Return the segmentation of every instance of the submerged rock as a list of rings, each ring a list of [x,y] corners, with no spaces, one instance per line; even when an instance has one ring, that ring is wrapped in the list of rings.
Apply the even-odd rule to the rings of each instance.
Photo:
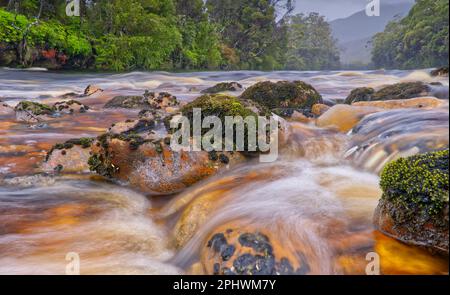
[[[270,233],[263,230],[258,230],[250,228],[245,228],[224,227],[224,231],[215,231],[214,234],[210,235],[204,248],[201,254],[201,260],[205,270],[208,275],[305,275],[311,273],[311,268],[305,255],[299,252],[296,253],[284,247],[279,241],[272,239]]]
[[[449,162],[449,149],[443,151],[433,152],[400,159],[387,165],[382,173],[380,185],[383,190],[383,195],[374,215],[374,222],[380,231],[405,243],[424,247],[434,252],[448,254],[449,248]]]
[[[362,120],[366,115],[381,111],[383,109],[371,107],[357,106],[351,106],[343,104],[334,106],[317,119],[316,124],[318,127],[327,128],[334,128],[342,132],[348,132]]]
[[[200,92],[202,93],[209,94],[213,94],[221,92],[225,92],[229,91],[230,92],[234,92],[243,90],[243,86],[240,84],[236,82],[225,82],[217,84],[215,86],[208,88]]]
[[[406,82],[404,83],[399,83],[391,85],[384,87],[377,91],[372,88],[362,87],[364,88],[358,88],[352,91],[348,97],[346,98],[345,103],[350,104],[361,101],[376,101],[397,100],[429,96],[431,95],[432,91],[431,87],[426,84],[422,82]]]
[[[16,120],[21,121],[32,123],[43,121],[50,119],[55,113],[55,109],[48,105],[35,102],[27,101],[22,101],[15,107],[16,115]]]
[[[95,140],[91,138],[80,138],[78,139],[72,139],[63,143],[57,144],[48,152],[45,160],[42,166],[42,170],[46,172],[60,172],[71,173],[88,172],[89,168],[88,161],[90,157],[92,143]]]
[[[353,103],[352,106],[359,106],[374,107],[386,109],[414,108],[432,109],[435,108],[440,107],[444,105],[444,101],[441,100],[434,97],[419,97],[421,98],[416,98],[400,100],[380,101],[364,101]]]
[[[251,100],[255,101],[261,105],[266,107],[277,114],[283,116],[291,116],[295,110],[302,112],[309,112],[314,104],[321,103],[323,102],[321,95],[310,85],[301,81],[287,82],[289,81],[273,82],[268,81],[264,82],[260,82],[247,89],[241,96],[242,99]]]
[[[311,112],[313,115],[318,117],[322,115],[331,108],[330,107],[330,106],[323,104],[316,104],[312,106]]]
[[[8,104],[4,103],[0,100],[0,115],[9,115],[14,114],[14,108],[10,107]]]

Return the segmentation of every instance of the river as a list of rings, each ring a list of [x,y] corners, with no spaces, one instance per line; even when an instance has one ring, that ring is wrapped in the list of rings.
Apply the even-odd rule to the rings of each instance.
[[[293,140],[282,150],[278,162],[266,164],[251,161],[200,182],[180,194],[168,196],[146,195],[130,187],[112,183],[92,174],[78,174],[53,177],[38,174],[47,151],[56,143],[78,137],[95,137],[105,132],[113,123],[137,117],[137,112],[128,110],[102,110],[103,104],[117,94],[142,94],[146,89],[169,92],[186,102],[198,96],[200,90],[223,81],[236,81],[247,87],[259,81],[302,80],[312,85],[328,100],[343,100],[355,87],[374,87],[408,81],[441,82],[444,86],[436,87],[436,92],[448,91],[448,78],[431,78],[427,71],[404,71],[250,72],[202,72],[196,73],[136,72],[121,74],[47,72],[41,69],[27,70],[0,69],[0,100],[13,107],[24,98],[48,103],[58,101],[57,97],[70,92],[81,93],[88,84],[97,84],[106,91],[96,98],[84,98],[79,100],[92,108],[91,112],[58,118],[43,124],[27,124],[18,122],[12,114],[0,114],[0,179],[18,179],[17,185],[0,185],[0,274],[64,274],[68,263],[66,255],[73,252],[80,256],[82,274],[198,274],[209,272],[204,247],[211,234],[230,228],[264,231],[275,243],[275,250],[294,261],[308,259],[309,274],[364,274],[367,263],[366,254],[374,252],[380,256],[382,274],[448,274],[448,258],[436,257],[423,250],[402,244],[374,230],[371,218],[381,196],[378,172],[392,157],[419,151],[428,151],[431,146],[448,146],[449,118],[448,104],[441,108],[430,110],[405,109],[376,113],[358,134],[335,132],[300,123],[289,123]],[[181,237],[186,226],[190,226],[191,235]],[[176,247],[178,240],[184,240],[183,247]],[[364,152],[358,152],[359,146],[365,146]]]

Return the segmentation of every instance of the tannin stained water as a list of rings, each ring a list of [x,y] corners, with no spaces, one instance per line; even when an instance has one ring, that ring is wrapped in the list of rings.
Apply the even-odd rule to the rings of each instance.
[[[137,117],[134,111],[103,111],[101,105],[116,94],[142,94],[145,89],[170,92],[185,100],[195,98],[201,89],[223,81],[236,81],[248,86],[261,80],[303,80],[310,83],[328,99],[342,99],[354,88],[362,86],[376,86],[414,79],[442,82],[448,88],[448,80],[431,78],[424,72],[381,71],[373,72],[247,72],[170,74],[166,73],[92,74],[66,74],[0,70],[0,97],[12,106],[24,98],[47,102],[58,101],[53,97],[69,92],[81,92],[88,84],[95,83],[108,90],[97,100],[83,99],[83,103],[92,106],[93,112],[58,118],[43,125],[31,125],[17,122],[13,115],[0,115],[0,274],[64,274],[67,263],[66,254],[70,252],[80,253],[82,274],[160,274],[201,273],[205,271],[199,264],[209,236],[221,228],[240,227],[267,231],[293,260],[307,257],[312,274],[365,274],[367,252],[377,252],[381,257],[382,272],[386,274],[448,274],[448,259],[435,257],[422,250],[404,245],[375,231],[372,225],[372,216],[381,194],[377,172],[388,161],[415,151],[427,151],[429,141],[448,147],[448,106],[434,110],[401,110],[378,113],[365,118],[370,122],[360,126],[358,133],[346,135],[298,123],[289,124],[291,141],[286,143],[277,162],[269,164],[254,162],[246,163],[197,184],[176,196],[158,197],[146,196],[129,188],[106,182],[92,175],[77,175],[60,177],[32,176],[39,172],[39,165],[53,144],[77,137],[94,137],[104,133],[112,123]],[[7,182],[13,177],[23,177],[12,184]],[[8,179],[3,186],[1,179]]]

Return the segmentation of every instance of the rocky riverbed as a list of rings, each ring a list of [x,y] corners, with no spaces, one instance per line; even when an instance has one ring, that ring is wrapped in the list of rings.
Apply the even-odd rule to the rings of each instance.
[[[375,253],[380,260],[381,274],[448,274],[448,159],[449,131],[448,76],[431,74],[431,70],[415,71],[323,72],[281,72],[135,73],[121,74],[63,73],[2,69],[0,75],[0,274],[64,274],[67,253],[78,253],[84,274],[366,274],[368,254]],[[193,108],[201,108],[204,115],[265,116],[276,114],[280,119],[278,160],[272,163],[259,163],[258,152],[206,152],[175,151],[170,144],[173,133],[166,122],[181,114],[192,120]]]

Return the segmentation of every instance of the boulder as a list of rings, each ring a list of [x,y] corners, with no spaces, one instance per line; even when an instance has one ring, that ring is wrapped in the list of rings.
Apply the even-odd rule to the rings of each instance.
[[[327,128],[333,128],[338,130],[342,132],[348,132],[362,120],[366,115],[377,112],[383,110],[379,108],[360,106],[351,106],[343,104],[341,105],[337,105],[332,107],[326,112],[317,119],[316,124],[318,127]]]
[[[266,81],[264,82],[260,82],[247,89],[241,96],[241,99],[252,100],[269,109],[273,112],[279,115],[289,117],[292,115],[295,110],[302,112],[310,112],[313,105],[319,103],[323,102],[321,95],[310,85],[301,81],[296,81],[292,82],[286,81],[275,82]]]
[[[243,86],[240,84],[236,82],[225,82],[217,84],[215,86],[208,88],[200,92],[202,93],[209,94],[213,94],[223,92],[234,92],[243,90]]]
[[[21,101],[15,108],[16,114],[16,118],[18,121],[22,121],[30,123],[34,123],[43,121],[51,119],[55,114],[55,109],[48,105],[35,102],[27,101]]]
[[[90,157],[92,143],[95,140],[91,138],[80,138],[78,139],[72,139],[63,143],[57,144],[48,152],[45,160],[41,167],[44,172],[58,172],[73,173],[88,172],[89,168],[88,161]]]
[[[150,108],[150,106],[146,98],[142,96],[116,96],[105,104],[104,108],[116,108],[137,109],[141,109]]]
[[[381,186],[383,194],[374,216],[374,224],[383,233],[408,244],[424,247],[434,252],[448,255],[449,247],[449,170],[448,162],[449,158],[449,149],[441,151],[428,153],[400,159],[387,165],[381,175]]]
[[[14,110],[14,108],[10,107],[8,104],[1,102],[1,99],[0,101],[0,115],[11,115],[15,113]]]
[[[350,104],[361,101],[377,101],[396,100],[405,99],[428,96],[432,93],[431,87],[426,84],[422,82],[406,82],[404,83],[399,83],[383,87],[379,90],[375,92],[373,88],[364,87],[353,90],[347,98],[346,97],[345,103]]]
[[[345,103],[347,104],[351,104],[355,102],[362,101],[370,101],[375,91],[373,88],[365,87],[360,87],[362,88],[357,88],[351,91],[351,92],[347,98],[345,99]]]
[[[240,157],[238,153],[209,153],[205,151],[196,152],[192,151],[174,151],[170,145],[170,137],[163,137],[160,132],[156,132],[155,121],[140,119],[116,124],[110,128],[108,133],[98,137],[93,146],[92,154],[88,162],[90,169],[105,177],[124,182],[145,192],[163,194],[170,194],[180,191],[201,180],[216,173],[219,169],[235,162]]]

